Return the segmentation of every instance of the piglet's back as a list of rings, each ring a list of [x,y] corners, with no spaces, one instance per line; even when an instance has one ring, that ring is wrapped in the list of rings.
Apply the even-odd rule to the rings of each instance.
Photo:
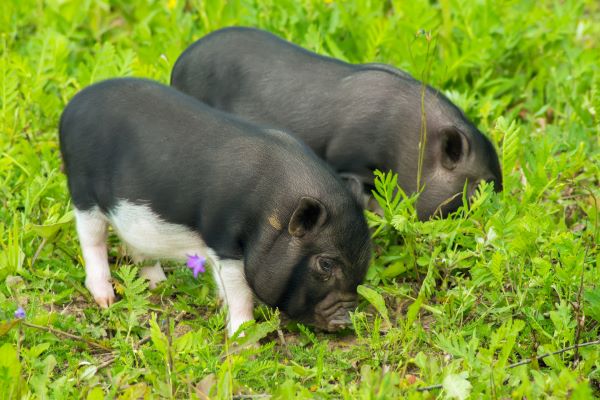
[[[207,107],[188,96],[166,86],[143,79],[124,78],[105,81],[85,88],[74,97],[65,109],[61,118],[60,129],[61,147],[70,156],[77,158],[79,151],[91,148],[90,141],[101,147],[91,150],[95,153],[99,150],[116,150],[119,155],[118,148],[110,149],[103,146],[125,145],[127,154],[138,151],[140,156],[155,156],[158,164],[170,156],[197,151],[203,157],[196,157],[196,165],[211,161],[211,150],[219,150],[229,142],[256,133],[258,129],[222,112]]]
[[[184,203],[186,195],[181,189],[186,187],[190,195],[199,188],[215,191],[215,178],[219,178],[211,171],[219,168],[227,142],[236,139],[235,128],[232,124],[219,124],[218,114],[206,112],[201,105],[184,95],[152,82],[138,79],[118,79],[102,82],[88,87],[75,96],[64,111],[60,125],[61,148],[70,189],[76,207],[83,210],[97,204],[103,210],[109,210],[119,198],[134,200],[139,199],[151,201],[156,212],[170,204]]]
[[[223,112],[213,109],[174,89],[148,80],[125,78],[106,81],[87,87],[73,98],[63,113],[60,124],[61,149],[69,182],[69,187],[75,206],[84,210],[97,205],[106,212],[120,199],[148,201],[158,214],[169,217],[170,222],[185,224],[195,220],[194,213],[209,211],[211,215],[220,215],[213,209],[220,205],[225,213],[240,206],[239,201],[246,197],[264,197],[266,201],[284,203],[297,201],[298,196],[307,195],[321,198],[323,193],[340,193],[347,201],[346,190],[330,169],[309,149],[291,136],[275,130],[263,129]]]

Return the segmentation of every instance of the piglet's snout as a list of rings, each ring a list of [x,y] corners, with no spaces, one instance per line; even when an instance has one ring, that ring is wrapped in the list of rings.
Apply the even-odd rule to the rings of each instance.
[[[332,292],[323,299],[315,308],[315,325],[320,328],[330,332],[333,332],[344,328],[351,325],[350,312],[355,310],[358,304],[356,293]]]

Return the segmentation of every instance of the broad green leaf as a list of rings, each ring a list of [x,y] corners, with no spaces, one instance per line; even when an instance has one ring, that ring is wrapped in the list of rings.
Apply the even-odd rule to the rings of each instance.
[[[397,260],[399,261],[394,262],[387,266],[383,272],[383,276],[391,278],[400,275],[408,270],[408,268],[405,262],[401,260]]]
[[[118,400],[133,400],[144,399],[149,398],[149,390],[147,384],[143,382],[134,384],[128,387],[119,395]],[[157,390],[155,386],[152,392],[156,394]]]
[[[358,285],[357,290],[358,294],[365,298],[369,303],[375,307],[375,308],[386,322],[389,326],[390,321],[386,305],[384,300],[382,296],[376,291],[368,287],[363,285]]]
[[[98,370],[97,366],[94,365],[90,365],[86,367],[81,372],[79,376],[79,379],[84,380],[88,380],[94,377],[96,374]]]
[[[245,324],[242,326],[244,335],[238,337],[236,341],[239,346],[245,346],[250,345],[256,343],[261,339],[267,336],[268,334],[277,330],[279,324],[272,321],[262,322],[264,323],[257,323],[252,321],[246,326]]]
[[[42,342],[44,343],[37,344],[26,350],[27,356],[33,359],[37,358],[50,347],[50,343],[48,342]]]
[[[69,225],[73,221],[74,217],[74,212],[70,211],[62,216],[59,220],[54,223],[43,225],[31,225],[31,229],[35,232],[40,236],[44,238],[48,239],[54,236],[58,231],[64,227]]]
[[[445,392],[446,398],[454,399],[463,400],[469,397],[472,387],[471,383],[467,380],[468,376],[468,372],[462,372],[458,374],[452,374],[445,377],[442,384]]]
[[[101,388],[97,386],[96,386],[89,392],[86,398],[88,400],[104,400],[104,394]]]
[[[15,349],[11,343],[6,343],[0,347],[0,371],[3,371],[0,375],[0,386],[2,389],[0,399],[10,399],[19,398],[17,391],[17,389],[21,379],[20,374],[22,368]]]

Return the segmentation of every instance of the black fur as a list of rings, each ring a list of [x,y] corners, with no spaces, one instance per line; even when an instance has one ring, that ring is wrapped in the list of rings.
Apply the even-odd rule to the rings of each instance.
[[[289,130],[304,141],[340,174],[352,175],[364,185],[369,194],[372,187],[374,169],[398,172],[400,186],[408,193],[415,193],[421,126],[421,93],[424,85],[406,73],[384,64],[353,65],[315,54],[261,30],[235,27],[223,29],[212,33],[194,43],[179,57],[172,71],[171,85],[214,107],[245,117],[252,121]],[[422,177],[425,188],[417,203],[418,213],[423,220],[433,215],[446,200],[455,198],[439,210],[445,215],[455,210],[462,203],[461,196],[465,182],[469,181],[469,192],[473,192],[480,180],[493,181],[498,192],[502,186],[498,157],[491,143],[465,116],[463,112],[438,91],[428,86],[425,91],[425,105],[427,140]],[[464,141],[464,146],[454,146]]]
[[[198,233],[220,258],[244,260],[247,281],[257,296],[270,306],[281,306],[290,316],[310,322],[315,320],[315,307],[331,291],[355,293],[356,287],[364,277],[370,258],[369,232],[360,206],[337,175],[306,146],[289,135],[275,130],[266,130],[209,107],[170,87],[139,79],[114,79],[95,84],[83,90],[73,98],[64,111],[60,122],[60,144],[74,206],[83,211],[97,205],[107,215],[120,199],[146,204],[165,221],[186,226]],[[338,276],[323,282],[312,266],[323,254],[337,260]],[[303,235],[294,235],[288,228],[302,226]]]

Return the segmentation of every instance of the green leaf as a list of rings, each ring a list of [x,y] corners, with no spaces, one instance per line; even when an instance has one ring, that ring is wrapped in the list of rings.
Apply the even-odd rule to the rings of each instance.
[[[435,261],[441,250],[439,247],[435,247],[428,261],[428,268],[426,276],[423,280],[416,300],[409,306],[405,320],[406,326],[410,327],[417,317],[420,309],[423,305],[425,301],[431,294],[435,285],[435,278],[434,274],[435,270]]]
[[[504,117],[499,117],[496,123],[495,129],[501,132],[503,137],[501,160],[502,176],[503,182],[507,182],[509,175],[514,169],[516,166],[518,151],[520,143],[518,137],[521,128],[517,126],[515,121],[508,123]],[[507,188],[506,192],[513,188]]]
[[[399,260],[392,263],[386,267],[382,274],[384,276],[390,278],[400,275],[408,270],[408,268],[405,262],[401,260]]]
[[[239,330],[245,334],[241,337],[237,337],[237,344],[240,346],[247,346],[256,343],[278,328],[279,320],[277,320],[277,323],[270,321],[259,323],[252,321],[246,323],[241,327],[245,329]]]
[[[50,343],[48,342],[44,342],[33,346],[27,350],[24,351],[27,353],[28,358],[34,359],[39,358],[40,355],[44,352],[50,347]]]
[[[139,382],[128,387],[119,395],[118,400],[134,400],[150,398],[149,395],[149,390],[147,384],[143,382]],[[154,387],[153,390],[154,394],[156,394],[158,388]],[[160,395],[156,397],[161,397]]]
[[[363,285],[358,285],[357,290],[358,294],[365,298],[369,303],[375,307],[375,308],[386,322],[389,326],[390,321],[386,305],[384,300],[380,293],[368,287]]]
[[[469,397],[470,392],[472,387],[471,383],[467,380],[468,376],[468,372],[462,372],[458,374],[453,374],[446,376],[442,384],[444,390],[447,398],[463,400]]]
[[[21,366],[15,348],[9,343],[5,343],[0,349],[0,374],[0,386],[4,393],[1,398],[4,399],[10,399],[19,398],[17,391],[20,384],[21,376],[20,378]]]
[[[88,400],[104,400],[104,394],[101,388],[97,386],[96,386],[89,392],[86,398]]]
[[[374,183],[375,189],[372,193],[377,202],[384,211],[386,220],[390,221],[393,216],[397,214],[402,200],[406,200],[407,198],[406,193],[397,185],[398,174],[394,173],[391,171],[384,173],[378,170],[374,171],[375,178]]]
[[[156,350],[160,352],[163,356],[167,356],[168,345],[168,341],[166,336],[161,330],[157,322],[156,316],[157,315],[153,313],[150,320],[150,336]]]
[[[1,322],[0,325],[0,336],[2,336],[6,334],[12,328],[20,323],[20,319],[12,319],[10,320]]]
[[[347,59],[344,55],[343,53],[336,44],[334,40],[329,36],[325,36],[325,42],[329,51],[333,57],[346,61],[347,61]]]
[[[31,229],[35,232],[40,236],[44,238],[48,239],[54,236],[59,230],[68,225],[73,221],[74,217],[74,213],[71,211],[69,211],[60,218],[57,222],[49,224],[43,225],[31,225]]]
[[[600,322],[600,287],[596,287],[598,288],[586,290],[584,293],[584,298],[586,306],[585,309],[585,313],[598,322]]]
[[[502,326],[500,330],[506,329],[506,334],[501,347],[501,351],[498,357],[497,366],[502,368],[507,362],[516,342],[519,333],[523,330],[525,326],[525,322],[521,320],[512,320],[508,319]]]
[[[81,380],[89,380],[95,376],[98,370],[97,366],[93,365],[89,365],[80,373],[79,378]]]

